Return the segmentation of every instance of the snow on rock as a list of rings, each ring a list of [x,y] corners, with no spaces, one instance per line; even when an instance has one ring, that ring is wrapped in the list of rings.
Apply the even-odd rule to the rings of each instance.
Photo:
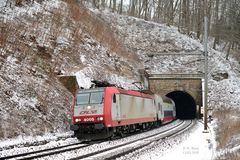
[[[106,73],[101,76],[103,77],[94,78],[96,74],[97,75],[100,74],[95,72],[97,72],[96,69],[95,69],[91,67],[87,67],[75,73],[76,78],[77,80],[78,86],[83,88],[86,89],[87,89],[94,85],[93,84],[92,81],[95,79],[103,81],[106,81],[110,83],[110,84],[114,84],[117,86],[127,89],[137,89],[132,83],[136,81],[136,80],[115,74],[110,74],[104,71],[102,71],[102,72]]]
[[[239,98],[240,91],[240,87],[239,83],[240,81],[239,70],[238,72],[239,65],[237,61],[231,58],[229,61],[225,59],[223,53],[218,52],[213,50],[211,50],[212,52],[209,64],[209,102],[211,107],[220,109],[223,108],[232,108],[239,109],[240,105],[240,96]],[[222,74],[224,77],[223,76],[221,80],[216,80],[213,76],[217,74],[220,75]]]
[[[4,7],[6,4],[7,0],[2,0],[0,3],[0,7]]]
[[[57,41],[56,39],[57,44],[69,45],[69,42],[67,38],[63,37],[57,37]]]
[[[89,13],[85,13],[79,12],[79,16],[88,15],[87,20],[83,21],[76,20],[75,15],[75,10],[70,9],[72,4],[58,0],[52,0],[39,3],[35,1],[31,4],[25,4],[21,7],[9,6],[4,5],[1,9],[0,18],[0,26],[4,31],[1,36],[0,51],[0,90],[2,94],[0,94],[0,139],[19,136],[40,135],[49,132],[61,132],[68,131],[71,120],[70,114],[73,97],[71,93],[62,85],[58,79],[58,75],[64,74],[69,75],[77,75],[80,86],[85,88],[89,88],[91,84],[90,80],[106,80],[124,87],[132,86],[131,82],[138,80],[137,69],[144,65],[133,59],[130,60],[126,54],[124,56],[117,50],[113,50],[111,44],[104,45],[97,40],[96,35],[91,34],[91,25],[84,23],[91,19],[95,22],[101,21]],[[110,30],[107,25],[103,23],[107,29]]]
[[[35,108],[36,105],[38,101],[35,97],[32,97],[28,99],[21,98],[20,95],[16,95],[19,94],[15,92],[14,94],[13,92],[13,96],[9,99],[13,102],[18,103],[18,107],[19,109],[23,107],[28,106],[34,108]]]
[[[90,78],[85,76],[87,75],[85,74],[81,71],[80,71],[75,74],[76,76],[77,82],[80,88],[81,87],[87,89],[89,89],[93,83],[92,83]]]

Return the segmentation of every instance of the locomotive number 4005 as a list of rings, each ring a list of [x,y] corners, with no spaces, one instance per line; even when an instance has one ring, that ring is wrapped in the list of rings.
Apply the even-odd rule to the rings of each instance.
[[[94,121],[94,118],[84,118],[85,123],[86,122],[90,121]]]

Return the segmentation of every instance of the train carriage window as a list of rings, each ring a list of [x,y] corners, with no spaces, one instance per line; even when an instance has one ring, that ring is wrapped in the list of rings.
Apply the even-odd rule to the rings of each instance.
[[[159,102],[158,105],[158,109],[161,110],[161,106]]]
[[[172,104],[172,103],[171,99],[167,98],[168,97],[164,97],[162,98],[164,103]]]
[[[168,116],[173,116],[173,111],[164,111],[164,115],[165,117]]]

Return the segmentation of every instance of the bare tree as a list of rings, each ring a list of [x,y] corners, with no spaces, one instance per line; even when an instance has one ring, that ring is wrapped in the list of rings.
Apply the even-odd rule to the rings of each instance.
[[[209,21],[208,25],[208,29],[210,32],[210,36],[214,37],[213,49],[217,49],[216,45],[221,42],[225,42],[225,47],[227,54],[226,58],[228,58],[231,49],[240,49],[240,17],[240,0],[129,0],[127,13],[132,16],[134,16],[148,20],[153,20],[153,21],[166,23],[168,25],[172,25],[177,24],[179,31],[182,31],[187,34],[194,32],[196,33],[196,38],[200,39],[200,38],[203,33],[203,19],[205,13]],[[123,5],[124,5],[123,0],[119,1],[113,0],[92,0],[93,6],[99,9],[99,3],[103,8],[107,7],[111,8],[113,12],[117,11],[118,13],[122,14],[124,9]],[[21,4],[22,0],[16,0]]]
[[[92,3],[94,8],[98,8],[99,10],[99,0],[93,0]]]
[[[144,20],[148,20],[148,1],[147,0],[143,0],[143,4],[144,8],[143,12],[144,16]]]
[[[129,12],[131,16],[134,16],[135,14],[135,0],[130,0],[130,4],[129,9],[130,12]]]
[[[119,9],[119,13],[122,14],[123,10],[123,0],[120,1]]]
[[[216,49],[216,45],[219,44],[219,21],[218,17],[219,11],[219,0],[216,0],[215,9],[215,15],[214,13],[215,19],[214,29],[213,33],[215,38],[214,41],[213,45],[213,49]]]

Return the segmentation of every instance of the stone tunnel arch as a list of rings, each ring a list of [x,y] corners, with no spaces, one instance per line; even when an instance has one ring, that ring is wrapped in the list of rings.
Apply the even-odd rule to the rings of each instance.
[[[193,97],[188,93],[184,91],[181,91],[177,90],[179,91],[174,91],[167,94],[166,96],[170,98],[175,102],[176,108],[176,117],[179,119],[192,119],[196,118],[196,103]]]

